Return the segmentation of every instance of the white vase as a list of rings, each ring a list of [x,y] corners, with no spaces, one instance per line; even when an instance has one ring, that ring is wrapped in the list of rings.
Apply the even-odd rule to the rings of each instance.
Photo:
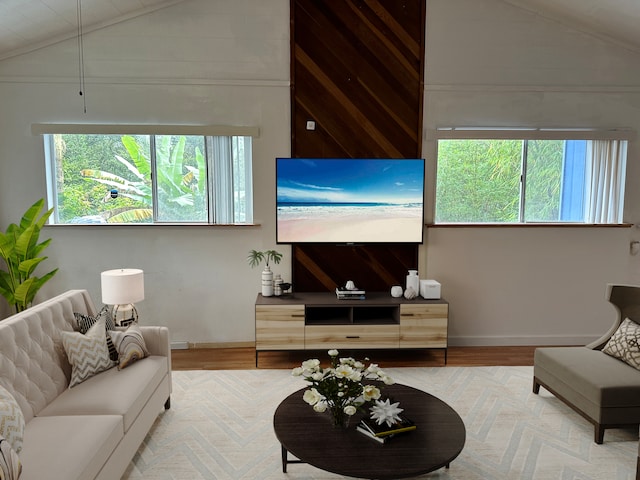
[[[418,271],[416,270],[409,270],[408,274],[406,277],[406,284],[405,288],[408,289],[410,286],[414,291],[415,293],[419,292],[419,282]]]
[[[271,271],[269,266],[265,266],[264,270],[262,272],[261,292],[263,297],[273,296],[274,291],[273,284],[273,272]]]

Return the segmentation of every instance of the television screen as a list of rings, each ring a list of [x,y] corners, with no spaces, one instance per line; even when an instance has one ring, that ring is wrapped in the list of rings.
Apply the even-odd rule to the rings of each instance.
[[[423,237],[424,159],[328,159],[306,158],[276,158],[277,230],[277,243],[421,243]]]

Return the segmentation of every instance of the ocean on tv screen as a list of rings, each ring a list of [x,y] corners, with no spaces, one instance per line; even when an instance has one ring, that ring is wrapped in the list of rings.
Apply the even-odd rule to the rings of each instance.
[[[424,172],[424,160],[418,159],[277,159],[277,239],[279,243],[319,243],[422,242],[423,222]]]

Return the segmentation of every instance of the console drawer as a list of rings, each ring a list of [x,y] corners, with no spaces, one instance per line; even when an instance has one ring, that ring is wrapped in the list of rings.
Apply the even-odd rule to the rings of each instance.
[[[311,326],[307,325],[305,328],[305,349],[360,348],[398,348],[399,344],[399,325],[333,325]]]

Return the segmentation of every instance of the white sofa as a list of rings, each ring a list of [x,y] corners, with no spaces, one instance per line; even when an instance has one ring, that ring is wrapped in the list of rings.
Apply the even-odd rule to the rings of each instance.
[[[120,479],[163,407],[168,409],[171,390],[171,364],[169,334],[167,327],[140,326],[145,343],[150,355],[121,370],[115,367],[98,374],[73,387],[68,389],[71,370],[61,340],[61,331],[72,331],[75,324],[74,312],[92,315],[97,313],[87,290],[71,290],[0,322],[0,384],[14,396],[25,417],[24,444],[19,456],[23,468],[20,480]]]

